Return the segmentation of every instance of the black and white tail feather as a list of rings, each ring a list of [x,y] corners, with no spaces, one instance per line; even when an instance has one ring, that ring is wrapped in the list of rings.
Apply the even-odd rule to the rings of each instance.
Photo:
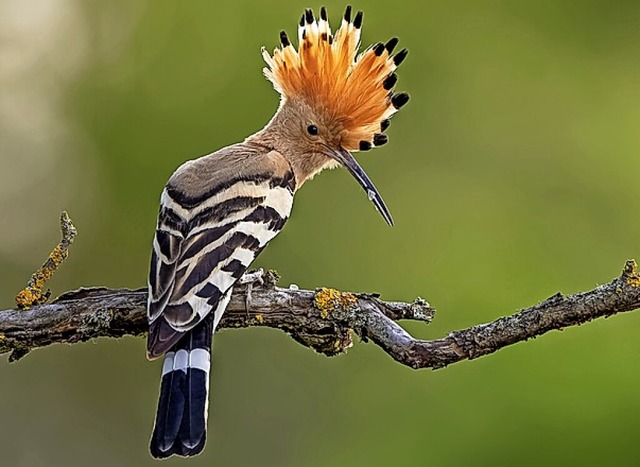
[[[212,335],[226,308],[234,285],[265,246],[282,228],[290,213],[295,189],[295,178],[288,163],[277,153],[236,145],[182,165],[171,178],[163,192],[150,269],[148,312],[149,323],[148,358],[156,358],[165,353],[159,402],[150,449],[155,458],[165,458],[173,455],[192,456],[200,453],[205,445]]]
[[[152,455],[157,458],[165,458],[174,454],[182,456],[192,456],[202,451],[206,440],[206,423],[207,419],[210,360],[213,326],[213,316],[207,316],[204,320],[184,337],[165,357],[162,370],[161,390],[154,430],[150,447]]]

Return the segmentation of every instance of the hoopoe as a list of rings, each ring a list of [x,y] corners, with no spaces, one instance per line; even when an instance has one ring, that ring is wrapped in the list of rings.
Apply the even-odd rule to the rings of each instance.
[[[212,336],[229,302],[234,285],[269,241],[279,233],[290,215],[294,195],[305,182],[324,169],[342,165],[354,176],[389,225],[393,225],[392,217],[376,188],[351,154],[386,144],[390,117],[409,100],[408,94],[392,92],[398,78],[394,72],[407,55],[406,48],[393,55],[398,39],[372,45],[357,56],[364,13],[359,12],[352,18],[349,5],[338,30],[332,35],[324,6],[317,21],[311,9],[306,9],[299,22],[297,51],[283,30],[280,34],[281,46],[271,55],[263,48],[264,74],[282,96],[275,116],[263,129],[239,143],[183,164],[172,175],[163,191],[150,268],[148,310],[149,329],[147,355],[152,360],[165,354],[158,408],[150,447],[153,457],[192,456],[202,452],[205,443]]]

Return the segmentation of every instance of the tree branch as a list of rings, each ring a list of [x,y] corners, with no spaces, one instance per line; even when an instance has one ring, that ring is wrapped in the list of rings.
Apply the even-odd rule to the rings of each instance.
[[[26,287],[18,293],[15,298],[18,308],[23,309],[27,309],[33,305],[45,303],[49,298],[51,293],[50,290],[44,291],[46,283],[64,260],[68,257],[68,250],[77,235],[77,231],[66,211],[62,211],[60,218],[60,224],[62,235],[62,239],[52,251],[45,262],[37,271],[33,273]]]
[[[275,287],[277,276],[268,272],[262,285],[247,284],[235,287],[230,304],[220,324],[221,329],[260,326],[282,329],[302,344],[326,355],[340,354],[352,345],[352,330],[364,340],[371,340],[397,361],[413,368],[440,368],[453,363],[486,355],[506,346],[538,336],[552,330],[581,324],[596,318],[640,308],[640,278],[634,261],[628,261],[620,277],[590,291],[568,296],[558,294],[536,305],[495,321],[452,332],[444,338],[430,341],[414,339],[395,322],[404,319],[431,322],[435,312],[425,300],[417,299],[412,303],[380,301],[376,295],[341,292],[332,289],[302,290]],[[17,360],[33,349],[56,343],[76,343],[99,337],[120,337],[126,335],[143,335],[147,328],[145,309],[147,297],[146,290],[88,288],[66,293],[50,304],[37,305],[27,311],[13,310],[0,311],[0,353],[11,352],[10,361]]]

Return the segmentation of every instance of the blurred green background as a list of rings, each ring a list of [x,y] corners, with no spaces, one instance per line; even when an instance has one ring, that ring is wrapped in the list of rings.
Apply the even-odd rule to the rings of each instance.
[[[358,157],[393,211],[397,226],[389,229],[345,170],[321,174],[298,194],[291,221],[255,264],[280,271],[283,284],[379,292],[387,300],[411,300],[420,294],[439,310],[433,325],[406,324],[414,335],[433,339],[455,329],[495,319],[561,291],[567,294],[588,289],[617,276],[627,258],[639,256],[640,146],[640,3],[636,1],[362,1],[353,7],[365,10],[364,45],[398,35],[412,53],[400,70],[399,89],[411,92],[412,101],[392,122],[389,146]],[[265,125],[277,107],[278,97],[261,74],[260,46],[276,47],[280,28],[293,34],[301,10],[311,4],[288,2],[0,0],[0,18],[0,308],[13,307],[13,297],[58,239],[58,213],[68,209],[80,232],[69,259],[50,284],[55,294],[81,286],[143,287],[160,192],[168,176],[182,162],[240,140]],[[222,332],[216,335],[209,442],[203,455],[190,461],[170,460],[164,465],[271,466],[438,466],[639,465],[640,313],[628,313],[510,347],[491,356],[436,371],[413,371],[395,363],[374,345],[357,344],[347,355],[329,359],[302,347],[278,331],[258,329]],[[0,363],[0,463],[13,466],[156,465],[146,452],[156,404],[160,364],[145,361],[143,339],[127,338],[40,349],[16,364]],[[329,13],[335,27],[345,4],[328,1]]]

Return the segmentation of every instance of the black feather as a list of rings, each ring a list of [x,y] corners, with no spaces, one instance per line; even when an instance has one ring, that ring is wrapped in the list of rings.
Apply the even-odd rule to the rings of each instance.
[[[208,375],[202,370],[189,368],[187,371],[185,385],[185,400],[184,413],[179,433],[179,438],[182,445],[189,450],[189,454],[197,454],[191,450],[199,445],[205,435],[206,429],[206,400],[208,396],[206,387]]]
[[[378,133],[374,134],[373,142],[375,146],[381,146],[387,143],[388,139],[387,135],[386,135]]]
[[[408,53],[408,49],[403,49],[397,53],[393,58],[394,62],[395,65],[398,66],[403,62],[406,57]]]
[[[286,47],[290,45],[290,41],[288,37],[286,32],[284,30],[280,32],[280,39],[283,47]]]
[[[359,142],[359,149],[362,151],[367,151],[371,149],[372,147],[372,146],[371,142],[363,140]]]
[[[208,397],[207,388],[207,373],[200,369],[188,368],[186,373],[184,389],[185,401],[183,416],[178,436],[178,440],[183,447],[182,455],[194,455],[200,452],[195,450],[198,446],[205,446],[201,442],[205,436],[206,430],[206,411]],[[212,312],[201,324],[194,329],[186,340],[185,350],[190,351],[194,349],[203,349],[210,352],[212,340],[213,323]]]
[[[379,42],[373,48],[373,50],[376,56],[381,56],[385,49],[385,47],[383,43]]]
[[[391,54],[395,48],[399,40],[397,37],[392,37],[385,45],[385,47],[389,54]]]
[[[150,445],[151,454],[157,458],[165,458],[175,453],[174,444],[181,424],[185,401],[183,391],[183,386],[186,374],[181,371],[167,373],[162,379],[161,390],[155,426]]]
[[[405,93],[399,93],[392,96],[391,101],[393,105],[396,109],[400,109],[403,106],[408,102],[410,98],[409,94]]]
[[[397,76],[395,73],[391,73],[383,82],[383,89],[388,90],[392,89],[395,85],[397,81]]]
[[[363,13],[362,11],[358,11],[354,19],[354,20],[353,24],[355,28],[359,29],[362,27],[363,19]]]
[[[310,9],[305,9],[305,15],[306,21],[308,24],[312,24],[314,22],[314,18],[313,11]]]
[[[351,13],[352,9],[351,5],[348,5],[346,8],[344,15],[344,19],[348,24],[351,20]]]

